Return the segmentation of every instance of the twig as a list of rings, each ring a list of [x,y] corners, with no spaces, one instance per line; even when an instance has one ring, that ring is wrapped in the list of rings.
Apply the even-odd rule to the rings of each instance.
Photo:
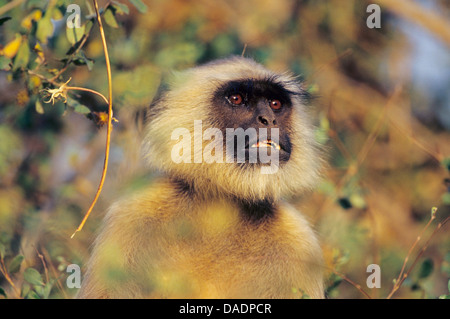
[[[50,261],[49,263],[49,267],[55,279],[57,285],[60,291],[63,295],[65,299],[69,298],[67,294],[60,281],[59,275],[60,277],[60,272],[57,272],[53,264],[52,263],[51,258],[47,250],[43,247],[41,249],[43,253],[45,258]]]
[[[420,251],[406,273],[405,272],[406,265],[414,249],[418,243],[421,239],[423,234],[426,230],[431,225],[432,221],[436,218],[435,215],[437,208],[433,208],[430,219],[413,244],[409,250],[405,258],[400,272],[398,277],[395,281],[394,286],[392,290],[387,297],[389,300],[394,294],[401,286],[406,279],[409,275],[424,252],[427,248],[429,243],[434,236],[441,227],[448,221],[450,217],[448,217],[436,227],[432,234]]]
[[[245,43],[244,46],[243,50],[241,54],[241,55],[243,58],[246,51],[247,47],[247,43]]]
[[[89,208],[82,221],[71,237],[72,239],[78,231],[81,231],[85,223],[97,201],[103,187],[107,171],[109,156],[112,125],[113,112],[112,107],[112,84],[111,69],[108,51],[103,26],[99,12],[97,0],[93,0],[94,5],[101,36],[105,57],[107,71],[108,81],[109,98],[108,109],[108,120],[107,133],[105,155],[103,170],[99,186],[95,196]]]
[[[49,283],[50,280],[49,279],[48,269],[46,264],[44,256],[35,248],[36,252],[42,263],[44,268],[46,278],[46,282]]]
[[[6,266],[5,266],[3,258],[0,258],[0,271],[5,278],[12,287],[17,297],[20,298],[20,292],[15,285],[8,273],[7,270]]]
[[[84,91],[92,93],[101,97],[105,103],[109,105],[108,99],[102,94],[94,90],[86,88],[80,87],[66,87],[67,90],[75,90]]]
[[[414,144],[432,157],[438,162],[440,163],[444,158],[444,157],[441,153],[432,151],[430,148],[426,146],[422,143],[411,133],[406,132],[406,130],[398,125],[394,119],[390,118],[389,119],[390,125],[391,125],[398,130],[404,135],[411,140]]]
[[[402,280],[401,283],[408,277],[412,270],[415,266],[417,262],[422,256],[426,249],[428,248],[429,244],[429,243],[434,237],[440,229],[443,226],[447,223],[450,218],[450,217],[447,217],[443,222],[439,223],[433,232],[430,237],[422,248],[411,266],[408,270],[406,274],[404,275]]]
[[[372,299],[370,295],[362,289],[362,287],[358,284],[354,282],[344,275],[333,269],[331,269],[333,272],[334,273],[353,286],[369,299]]]

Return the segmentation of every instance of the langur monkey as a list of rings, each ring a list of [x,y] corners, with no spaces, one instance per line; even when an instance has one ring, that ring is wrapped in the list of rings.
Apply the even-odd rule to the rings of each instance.
[[[153,168],[163,173],[151,186],[114,203],[107,212],[101,232],[95,242],[78,297],[83,298],[299,298],[303,294],[313,298],[324,298],[322,251],[315,233],[300,212],[282,200],[282,196],[301,193],[312,188],[318,181],[322,162],[320,149],[315,141],[313,127],[304,106],[307,94],[295,77],[288,73],[274,73],[249,58],[233,57],[212,62],[173,75],[167,89],[150,106],[143,145],[143,154]],[[277,155],[277,162],[273,165],[259,159],[251,161],[249,156],[263,150],[268,156]],[[238,128],[247,133],[239,146]],[[234,131],[235,135],[225,139],[225,134]],[[258,133],[250,135],[251,128]]]

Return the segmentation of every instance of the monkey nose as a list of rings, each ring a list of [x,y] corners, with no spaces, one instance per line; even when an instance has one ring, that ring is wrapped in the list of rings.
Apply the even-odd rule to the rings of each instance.
[[[258,122],[259,122],[266,126],[276,125],[276,121],[274,117],[272,117],[265,115],[259,115],[258,118]]]

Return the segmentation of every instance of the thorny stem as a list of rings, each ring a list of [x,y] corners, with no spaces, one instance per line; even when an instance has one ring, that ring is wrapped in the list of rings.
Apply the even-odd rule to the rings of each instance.
[[[107,171],[109,156],[112,125],[113,112],[112,107],[112,90],[111,69],[108,51],[103,26],[99,12],[97,0],[93,0],[94,5],[103,45],[107,71],[109,96],[108,102],[108,120],[107,133],[105,155],[104,164],[101,179],[95,196],[89,208],[82,221],[71,237],[72,239],[76,233],[82,230],[85,223],[97,201],[103,187]]]

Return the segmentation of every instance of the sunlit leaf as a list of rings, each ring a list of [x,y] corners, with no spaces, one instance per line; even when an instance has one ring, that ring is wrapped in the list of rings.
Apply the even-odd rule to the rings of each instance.
[[[94,24],[93,19],[89,20],[85,23],[85,33],[83,34],[88,35]]]
[[[51,16],[52,15],[47,12],[44,17],[39,20],[37,24],[37,28],[36,35],[37,39],[42,43],[47,44],[48,40],[49,37],[52,36],[54,29],[53,25],[51,21]]]
[[[139,12],[144,13],[146,13],[148,9],[147,5],[145,4],[140,0],[129,0],[136,8]]]
[[[115,17],[112,9],[108,8],[105,12],[103,16],[104,19],[106,23],[110,26],[114,28],[118,28],[119,26]]]
[[[33,24],[32,22],[34,21],[38,21],[41,19],[42,15],[42,11],[40,10],[35,10],[31,13],[21,21],[21,26],[28,30],[32,28]]]
[[[112,1],[112,5],[114,9],[115,9],[117,14],[129,14],[129,10],[128,6],[124,4],[117,1]]]
[[[10,42],[4,47],[2,51],[2,55],[9,58],[13,58],[17,53],[20,47],[22,41],[22,37],[20,34],[16,34],[16,35],[15,39]]]
[[[80,41],[85,33],[85,25],[83,25],[79,28],[75,28],[77,27],[71,28],[70,29],[67,25],[66,28],[66,36],[69,42],[73,45],[74,45]]]
[[[38,99],[35,104],[35,108],[36,112],[40,114],[44,114],[44,109],[41,102]]]

